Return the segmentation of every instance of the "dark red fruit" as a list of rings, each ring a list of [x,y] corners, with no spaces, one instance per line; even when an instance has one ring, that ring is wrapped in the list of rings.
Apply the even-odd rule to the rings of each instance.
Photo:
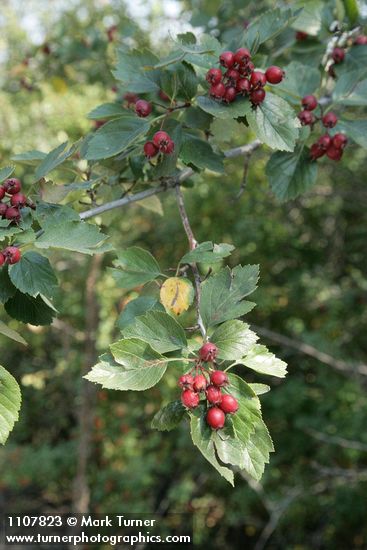
[[[190,389],[186,389],[182,392],[181,396],[181,400],[184,406],[190,409],[192,409],[198,406],[199,404],[200,399],[199,394]]]
[[[5,218],[9,220],[15,221],[19,221],[20,217],[20,213],[17,207],[8,207],[5,213]]]
[[[6,260],[4,255],[1,252],[0,255],[0,266],[1,268],[4,264]]]
[[[8,208],[7,204],[3,203],[0,203],[0,215],[1,217],[5,217],[5,214]]]
[[[217,356],[218,350],[216,345],[212,343],[208,342],[207,342],[200,348],[199,352],[199,356],[202,361],[206,362],[210,362],[214,361]]]
[[[335,63],[337,64],[341,63],[344,59],[345,57],[345,53],[344,49],[337,47],[335,47],[332,52],[331,56]]]
[[[228,377],[226,373],[220,370],[215,370],[217,371],[213,371],[210,375],[210,379],[213,385],[220,387],[225,386],[228,382]]]
[[[237,93],[235,87],[234,87],[231,86],[226,88],[226,92],[224,97],[224,101],[228,103],[233,102],[236,98]]]
[[[9,178],[11,179],[7,179],[4,183],[3,186],[6,190],[7,193],[13,195],[19,192],[21,188],[21,182],[19,179],[15,178]]]
[[[172,141],[169,135],[164,131],[159,131],[154,134],[153,138],[153,142],[156,147],[162,152],[166,153]]]
[[[314,110],[317,107],[318,103],[318,102],[315,96],[313,95],[308,95],[302,98],[302,106],[305,110],[310,111]]]
[[[265,98],[266,94],[265,90],[264,90],[261,88],[253,90],[250,94],[250,98],[251,102],[255,105],[257,105],[263,102]]]
[[[221,402],[219,406],[223,411],[224,412],[228,414],[232,414],[236,412],[237,411],[239,407],[237,399],[233,397],[234,396],[227,394],[223,394]]]
[[[331,145],[332,140],[329,134],[323,134],[318,140],[318,142],[317,142],[320,147],[325,150]]]
[[[185,388],[191,388],[193,384],[194,380],[194,378],[193,376],[189,374],[184,374],[186,375],[182,375],[179,379],[179,386]]]
[[[309,111],[307,110],[302,110],[298,115],[298,117],[302,125],[311,125],[313,122],[314,124],[315,119],[314,115]]]
[[[234,57],[235,63],[239,65],[247,64],[248,62],[251,58],[251,54],[249,50],[245,48],[240,48],[235,52]]]
[[[280,68],[276,66],[271,66],[266,70],[265,74],[267,81],[271,84],[276,84],[280,83],[283,79],[285,75],[285,72]]]
[[[235,62],[235,58],[233,52],[229,51],[225,51],[220,55],[219,60],[221,65],[229,69],[229,68],[233,67],[233,66]]]
[[[367,36],[365,35],[361,35],[356,38],[354,42],[355,45],[367,45]]]
[[[255,88],[257,88],[265,86],[267,82],[267,79],[264,73],[260,71],[255,71],[251,74],[250,81],[251,85]]]
[[[337,148],[332,145],[327,149],[326,154],[331,160],[338,161],[340,160],[343,154],[343,150],[339,148]]]
[[[340,149],[344,149],[348,142],[348,139],[346,135],[342,133],[337,133],[332,139],[332,144],[335,148]]]
[[[200,392],[205,390],[207,386],[207,380],[205,376],[201,374],[194,376],[193,388],[196,392]]]
[[[152,110],[152,106],[150,102],[147,101],[142,99],[139,99],[135,104],[135,108],[136,114],[140,117],[146,117],[150,114]]]
[[[224,97],[226,90],[225,85],[221,82],[217,84],[212,86],[209,91],[209,94],[213,97],[217,99],[220,99]]]
[[[170,140],[166,147],[165,151],[165,154],[169,154],[173,153],[175,146],[174,142],[171,140]]]
[[[328,128],[332,128],[336,125],[338,121],[338,117],[332,112],[330,112],[328,113],[322,117],[322,122],[324,126]]]
[[[158,147],[151,141],[149,141],[144,144],[144,153],[145,155],[148,159],[153,157],[157,155],[159,151]]]
[[[206,80],[213,85],[217,84],[221,81],[222,77],[222,71],[218,68],[212,68],[207,72],[206,76]]]
[[[21,253],[18,247],[10,246],[6,248],[5,248],[2,253],[5,257],[6,263],[11,264],[11,265],[19,262],[21,258]]]
[[[12,206],[20,208],[24,207],[27,203],[27,197],[22,193],[18,193],[14,195],[12,195],[10,202]]]
[[[107,120],[105,119],[101,119],[99,120],[95,120],[94,123],[95,128],[98,129],[107,123]]]
[[[295,33],[295,37],[297,41],[303,41],[307,39],[309,35],[306,33],[302,31],[298,31]]]
[[[246,78],[241,78],[241,79],[237,81],[236,90],[240,93],[245,94],[249,93],[251,86],[249,80]]]
[[[217,430],[223,428],[223,427],[225,423],[225,415],[223,411],[219,408],[217,407],[213,407],[208,410],[206,417],[206,420],[209,426],[214,429]]]
[[[245,73],[250,74],[254,71],[255,68],[255,66],[252,62],[248,62],[246,66],[244,67],[243,68],[243,72],[247,72]]]
[[[165,101],[166,102],[170,102],[170,97],[162,90],[160,90],[158,94],[161,100]]]
[[[5,196],[6,190],[3,186],[0,186],[0,200],[2,200],[4,196]]]
[[[228,82],[228,83],[235,85],[238,80],[240,77],[240,72],[235,69],[230,69],[226,71],[225,76]]]
[[[310,156],[311,160],[315,160],[318,158],[322,157],[326,152],[327,151],[323,148],[317,143],[316,143],[312,145],[310,149]]]
[[[133,93],[129,92],[128,92],[124,94],[123,99],[127,102],[129,106],[136,103],[138,100],[139,99],[137,95]]]
[[[214,404],[218,404],[221,402],[222,398],[222,393],[220,388],[216,386],[212,385],[209,385],[206,390],[206,396],[209,403]]]

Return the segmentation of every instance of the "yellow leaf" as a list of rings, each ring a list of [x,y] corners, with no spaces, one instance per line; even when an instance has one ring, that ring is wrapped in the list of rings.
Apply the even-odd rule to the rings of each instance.
[[[192,302],[194,297],[194,289],[192,283],[188,279],[177,277],[172,277],[167,279],[161,287],[160,296],[160,300],[166,309],[173,312],[174,314],[179,315],[188,309]]]
[[[57,76],[55,76],[50,79],[51,85],[55,92],[62,94],[66,93],[68,88],[66,81],[62,78]]]

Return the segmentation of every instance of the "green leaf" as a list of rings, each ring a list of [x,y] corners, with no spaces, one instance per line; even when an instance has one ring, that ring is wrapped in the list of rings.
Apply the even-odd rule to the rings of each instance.
[[[216,329],[211,338],[211,341],[218,347],[218,358],[225,360],[234,360],[241,358],[251,350],[259,337],[254,332],[250,330],[248,325],[239,320],[231,320],[222,324]]]
[[[74,144],[69,148],[67,149],[68,142],[64,142],[54,149],[49,153],[45,156],[41,163],[38,167],[35,173],[35,178],[37,181],[44,177],[62,163],[73,154],[74,154],[77,149],[78,145]]]
[[[141,51],[136,50],[132,50],[128,47],[121,47],[117,53],[117,65],[113,73],[116,79],[122,81],[126,90],[135,93],[144,93],[155,92],[159,90],[159,83],[160,71],[151,68],[160,61],[157,57],[149,51],[145,49]]]
[[[10,166],[5,166],[4,168],[0,169],[0,183],[2,182],[11,176],[14,171],[15,168],[16,167],[8,165]]]
[[[230,468],[225,466],[220,463],[216,454],[213,439],[213,433],[210,427],[206,423],[203,413],[199,417],[197,413],[192,415],[191,420],[191,436],[194,444],[213,467],[233,486],[234,484],[234,475]]]
[[[227,105],[221,102],[216,101],[207,96],[198,96],[197,99],[197,103],[200,108],[206,112],[220,119],[235,118],[246,116],[251,110],[251,103],[245,98],[237,99],[233,102]]]
[[[356,143],[362,147],[367,148],[367,119],[351,120],[345,120],[339,120],[337,128],[338,131],[341,131],[347,134],[348,138],[350,138]]]
[[[224,258],[230,255],[233,250],[234,250],[234,246],[226,243],[222,243],[218,245],[208,241],[207,242],[201,243],[193,250],[184,255],[180,261],[181,265],[183,263],[191,264],[189,263],[206,263],[210,264],[214,263],[219,262]]]
[[[162,431],[169,431],[176,427],[180,423],[184,416],[185,412],[185,408],[179,400],[171,402],[158,411],[155,415],[150,426],[154,429]]]
[[[141,118],[134,116],[125,116],[111,121],[105,124],[94,133],[87,146],[87,151],[85,155],[85,159],[90,160],[97,160],[109,158],[118,154],[125,150],[134,143],[137,139],[146,134],[149,129],[149,122]]]
[[[120,104],[116,103],[105,103],[100,105],[88,113],[87,117],[88,119],[97,120],[103,119],[116,118],[124,115],[131,114],[128,110],[123,108]]]
[[[27,343],[21,335],[16,331],[7,326],[7,325],[0,320],[0,333],[9,338],[13,340],[26,346],[28,345]]]
[[[175,172],[176,168],[177,160],[180,152],[182,140],[182,125],[175,120],[172,120],[165,124],[165,130],[171,137],[175,144],[175,148],[173,153],[164,156],[158,164],[153,171],[154,180],[171,175]]]
[[[280,83],[276,85],[276,91],[285,94],[287,100],[297,104],[298,109],[300,101],[305,95],[311,94],[320,87],[321,75],[318,69],[297,61],[293,61],[283,68],[285,72],[285,77]]]
[[[216,451],[220,460],[225,464],[230,464],[238,467],[243,470],[247,464],[246,461],[246,446],[240,440],[233,437],[228,437],[224,438],[220,433],[214,431],[213,438]]]
[[[255,426],[261,419],[261,409],[260,402],[256,394],[246,382],[239,377],[233,374],[228,374],[229,384],[230,384],[224,391],[234,396],[238,401],[239,407],[237,411],[232,417],[232,423],[235,435],[244,445],[248,444],[255,430]]]
[[[164,312],[166,310],[163,306],[156,298],[148,296],[141,296],[137,298],[128,302],[119,316],[117,320],[117,326],[122,330],[132,323],[133,323],[136,317],[142,315],[147,312],[151,310],[160,311]]]
[[[260,141],[275,149],[293,151],[299,135],[299,131],[300,123],[293,110],[289,104],[283,99],[271,93],[267,92],[264,102],[252,110],[248,112],[247,119],[250,127]]]
[[[261,395],[266,393],[270,391],[271,388],[268,385],[260,383],[249,383],[250,388],[253,390],[256,395]]]
[[[305,192],[315,184],[317,177],[317,163],[310,160],[308,148],[298,146],[294,153],[276,152],[270,158],[266,167],[266,171],[272,190],[279,200],[285,200],[292,199]]]
[[[254,49],[255,43],[257,46],[267,41],[273,39],[295,21],[296,17],[292,9],[288,8],[284,9],[276,8],[263,13],[252,22],[243,33],[243,38],[242,45],[247,46],[250,50]]]
[[[40,161],[44,160],[47,155],[47,154],[38,150],[31,150],[26,152],[15,155],[12,156],[11,159],[17,162],[20,162],[26,164],[33,165]]]
[[[24,294],[17,290],[15,294],[5,303],[5,310],[10,316],[24,323],[28,323],[35,326],[51,324],[54,316],[55,316],[55,311],[45,303],[44,299],[40,295],[35,298],[26,294]]]
[[[15,423],[19,417],[19,412],[21,405],[21,394],[19,386],[15,379],[4,367],[0,366],[0,443],[4,445],[10,433],[13,429]]]
[[[211,123],[213,119],[212,115],[209,114],[197,107],[190,107],[186,109],[185,108],[184,119],[185,124],[190,128],[205,130],[209,128]]]
[[[232,271],[227,267],[221,270],[215,275],[206,280],[202,285],[200,310],[203,321],[206,327],[214,326],[228,320],[237,318],[248,312],[254,307],[254,303],[242,300],[242,299],[256,289],[259,272],[259,266],[255,265],[243,266],[236,266]]]
[[[281,378],[285,377],[287,373],[287,364],[278,358],[263,345],[255,344],[250,350],[246,352],[246,356],[241,359],[240,363],[257,372]]]
[[[258,419],[255,425],[255,430],[245,448],[244,465],[243,469],[245,469],[256,481],[260,480],[265,468],[265,464],[269,463],[269,454],[274,451],[273,444],[265,423],[260,419]]]
[[[358,19],[359,15],[359,11],[357,1],[355,0],[343,0],[343,4],[348,18],[351,24],[354,25]]]
[[[360,70],[356,70],[341,75],[338,79],[333,92],[333,101],[340,104],[350,106],[363,106],[367,105],[367,79],[357,81],[361,74]],[[364,75],[366,75],[367,71],[364,69]]]
[[[35,242],[35,246],[42,249],[55,248],[63,249],[92,255],[101,251],[99,247],[108,237],[102,233],[96,225],[83,222],[66,221],[56,225],[52,225],[48,223],[44,227],[44,232]]]
[[[122,269],[112,269],[111,272],[118,286],[127,290],[154,280],[161,275],[159,265],[153,256],[147,251],[138,247],[131,247],[118,253],[118,258],[113,262],[116,267]]]
[[[41,294],[49,297],[53,297],[58,286],[57,279],[48,259],[36,252],[29,251],[24,254],[19,262],[9,267],[9,275],[12,282],[16,288],[22,292],[35,297]]]
[[[325,8],[325,2],[322,0],[309,0],[305,3],[304,0],[299,0],[296,2],[294,2],[294,8],[301,8],[302,10],[294,22],[292,26],[296,29],[305,32],[310,35],[314,36],[318,35],[322,27],[323,21],[323,12]]]
[[[184,62],[170,66],[167,70],[162,73],[161,80],[161,89],[171,98],[179,99],[185,101],[190,101],[197,93],[198,80],[195,72],[192,66]]]
[[[4,304],[7,300],[15,294],[16,290],[15,286],[12,283],[10,279],[7,266],[3,266],[0,270],[0,303]]]
[[[179,323],[168,314],[164,312],[156,311],[150,311],[143,315],[135,318],[134,322],[128,325],[123,331],[125,338],[138,338],[146,342],[155,350],[161,353],[165,353],[187,347],[187,342],[184,330]]]
[[[220,154],[214,152],[212,146],[206,141],[188,134],[186,134],[185,139],[180,151],[180,158],[185,164],[194,166],[200,169],[208,169],[214,172],[224,173],[224,167],[223,163],[224,155]]]

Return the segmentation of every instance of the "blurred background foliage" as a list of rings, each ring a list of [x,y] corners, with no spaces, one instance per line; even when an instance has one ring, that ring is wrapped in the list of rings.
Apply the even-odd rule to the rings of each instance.
[[[302,198],[280,205],[269,191],[264,172],[268,152],[260,149],[252,158],[245,192],[236,199],[243,173],[242,159],[226,161],[226,176],[209,174],[193,180],[184,195],[197,239],[233,243],[236,248],[232,263],[260,263],[261,283],[253,298],[259,306],[248,315],[249,322],[263,329],[263,342],[289,363],[289,374],[285,381],[271,381],[274,390],[262,398],[264,417],[277,447],[261,483],[239,478],[233,490],[205,461],[190,443],[187,424],[168,434],[151,431],[150,420],[160,406],[178,395],[175,372],[168,373],[157,387],[143,393],[98,392],[90,402],[93,434],[88,470],[91,511],[105,513],[171,511],[196,512],[196,547],[221,549],[242,548],[296,550],[367,548],[366,505],[367,474],[366,393],[366,305],[365,246],[367,241],[366,174],[367,160],[361,148],[350,146],[339,166],[323,161],[317,186]],[[208,31],[230,43],[255,15],[274,5],[269,1],[223,3],[211,0],[121,2],[109,0],[68,0],[50,4],[46,1],[3,0],[0,18],[0,137],[0,162],[4,166],[12,155],[32,148],[47,151],[67,139],[74,142],[93,127],[85,115],[99,103],[119,99],[111,73],[117,43],[140,46],[149,44],[161,56],[169,46],[168,35],[192,28]],[[80,404],[81,374],[88,361],[88,345],[91,338],[102,352],[117,334],[115,322],[126,301],[135,294],[123,295],[115,286],[106,268],[111,264],[111,255],[99,260],[68,253],[53,256],[62,286],[58,301],[60,316],[51,328],[11,325],[24,333],[29,345],[27,350],[1,337],[2,362],[21,383],[23,398],[21,417],[5,448],[0,450],[0,511],[71,511],[80,447],[77,413]],[[173,267],[187,248],[173,196],[162,196],[163,216],[137,205],[102,218],[117,250],[135,244],[149,249],[166,268]],[[288,30],[263,55],[281,52],[278,64],[290,62],[288,46],[294,44],[294,30]],[[321,50],[316,39],[295,46],[296,55],[306,64],[313,64],[313,52]],[[229,127],[228,146],[240,144],[252,138]],[[24,167],[17,175],[32,183],[32,167]],[[264,381],[264,377],[244,373],[249,381]],[[58,183],[69,176],[60,171]],[[94,323],[97,304],[99,323]]]

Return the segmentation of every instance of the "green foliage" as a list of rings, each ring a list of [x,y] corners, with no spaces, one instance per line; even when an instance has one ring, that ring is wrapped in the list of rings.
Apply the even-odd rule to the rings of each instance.
[[[21,404],[21,395],[19,386],[14,378],[4,367],[0,366],[0,443],[4,445],[7,439],[9,434],[12,430],[15,423],[18,419],[18,416]]]

